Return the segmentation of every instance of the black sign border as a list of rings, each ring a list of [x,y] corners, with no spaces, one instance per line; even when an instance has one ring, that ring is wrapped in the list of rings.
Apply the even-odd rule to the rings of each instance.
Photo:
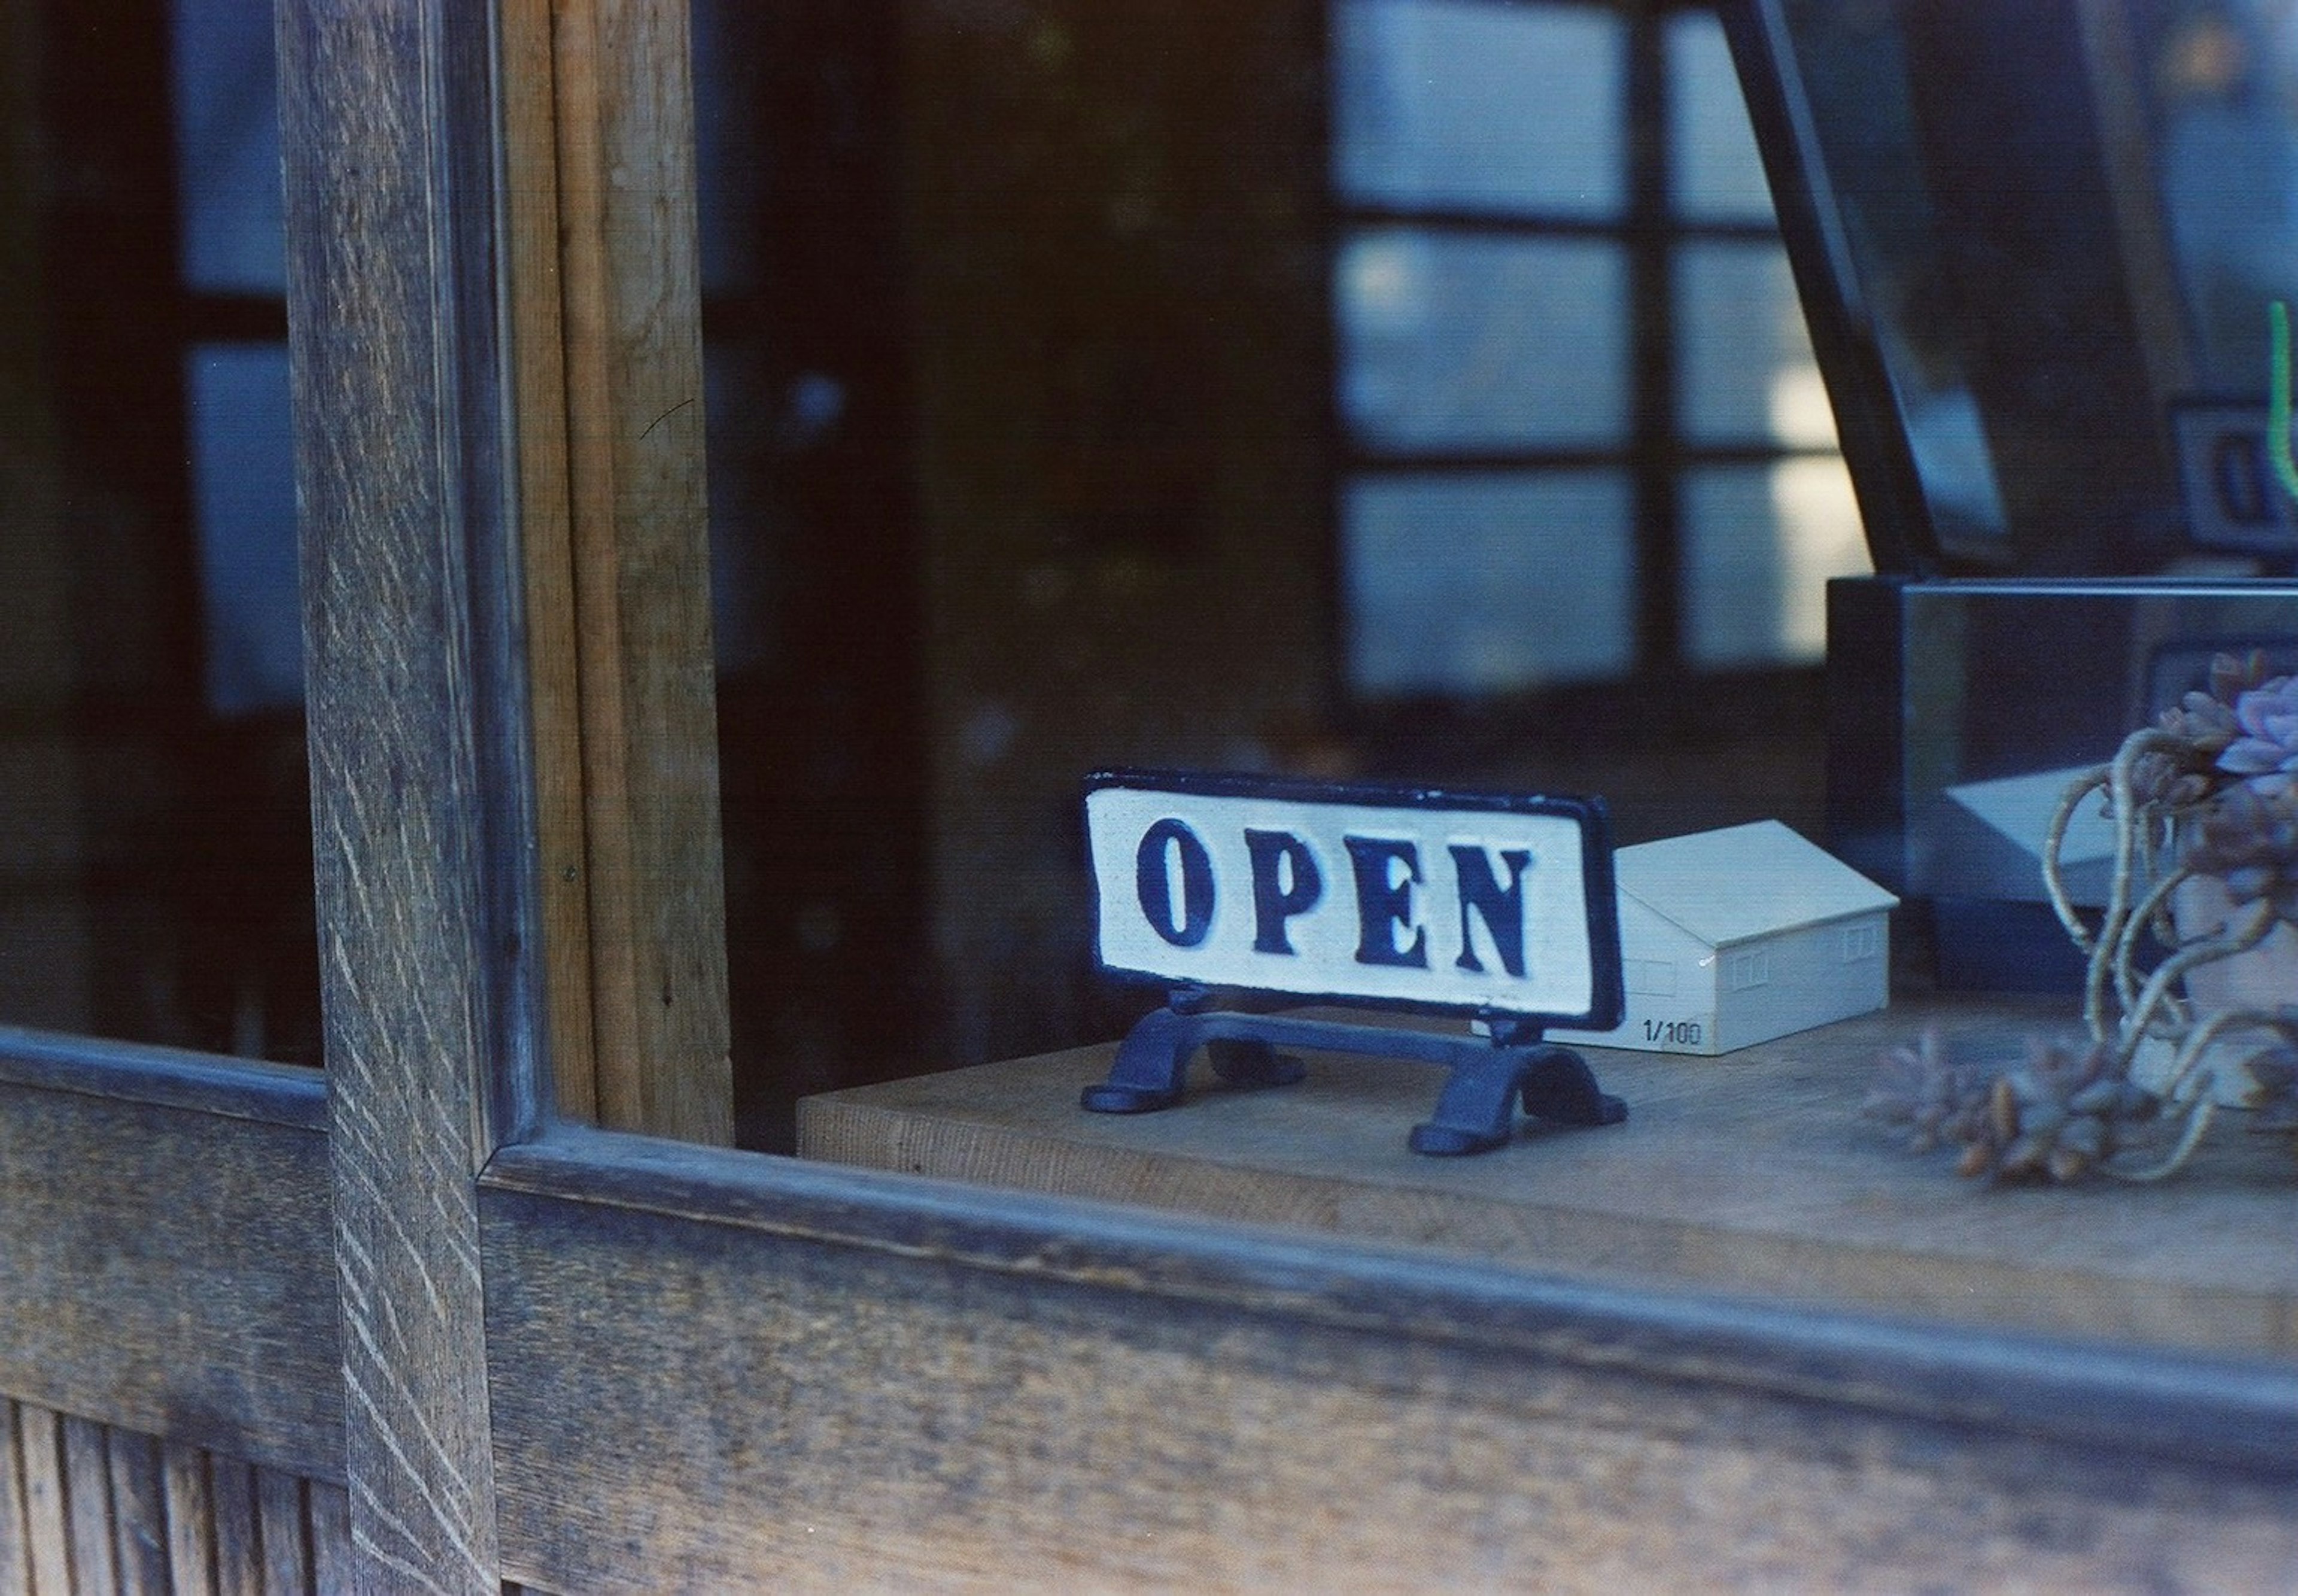
[[[1552,1028],[1599,1032],[1616,1030],[1625,1016],[1625,995],[1609,814],[1599,797],[1442,788],[1405,783],[1337,782],[1242,773],[1115,767],[1092,772],[1082,781],[1079,810],[1091,904],[1095,964],[1103,974],[1170,986],[1187,983],[1170,974],[1109,963],[1101,957],[1102,883],[1094,862],[1085,801],[1095,792],[1112,788],[1185,797],[1249,798],[1284,802],[1559,816],[1577,823],[1583,852],[1585,924],[1591,940],[1591,1006],[1587,1013],[1564,1014],[1492,1005],[1243,987],[1221,989],[1268,995],[1302,1004],[1327,1003],[1383,1012],[1507,1017]]]

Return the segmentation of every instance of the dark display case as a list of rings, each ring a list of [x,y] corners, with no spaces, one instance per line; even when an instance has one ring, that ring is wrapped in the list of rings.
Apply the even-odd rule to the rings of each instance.
[[[2202,683],[2215,652],[2260,648],[2284,670],[2298,666],[2298,473],[2289,468],[2286,357],[2277,354],[2273,307],[2298,298],[2298,20],[2263,0],[2076,0],[2048,6],[1999,0],[1731,0],[1723,7],[1868,533],[1877,575],[1838,583],[1830,594],[1830,842],[1847,858],[1903,892],[1931,922],[1942,980],[1958,986],[2069,985],[2079,969],[2044,900],[2037,854],[2065,775],[2109,757],[2123,734]],[[2077,898],[2084,897],[2080,828],[2069,842]]]

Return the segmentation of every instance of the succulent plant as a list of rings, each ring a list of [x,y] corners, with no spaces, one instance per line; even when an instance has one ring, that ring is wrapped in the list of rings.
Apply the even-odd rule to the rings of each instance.
[[[2298,922],[2298,790],[2286,785],[2271,792],[2246,783],[2232,789],[2195,811],[2182,853],[2182,864],[2191,872],[2219,878],[2236,904],[2268,900],[2279,918]]]
[[[2258,1132],[2298,1132],[2298,1047],[2286,1042],[2247,1059],[2246,1067],[2256,1085],[2247,1104],[2254,1112],[2250,1128]]]
[[[2024,1062],[2007,1068],[1953,1060],[1934,1032],[1915,1046],[1895,1049],[1880,1059],[1875,1081],[1863,1109],[1870,1117],[1908,1127],[1910,1150],[1923,1153],[1944,1144],[1961,1149],[1956,1168],[1964,1176],[2072,1181],[2088,1173],[2121,1150],[2146,1139],[2162,1105],[2153,1095],[2130,1082],[2110,1046],[2034,1041]]]
[[[2269,676],[2263,653],[2215,658],[2208,684],[2125,739],[2112,763],[2086,770],[2065,789],[2043,841],[2044,886],[2054,913],[2087,963],[2083,1042],[2034,1041],[2022,1063],[1986,1064],[1952,1058],[1936,1034],[1881,1057],[1863,1112],[1905,1129],[1914,1151],[1955,1146],[1961,1173],[1999,1179],[2075,1180],[2095,1170],[2140,1182],[2164,1178],[2186,1163],[2245,1063],[2253,1129],[2287,1135],[2298,1151],[2298,991],[2228,1001],[2187,984],[2195,970],[2259,948],[2285,924],[2298,926],[2298,675]],[[2061,857],[2069,826],[2083,804],[2104,795],[2117,831],[2112,882],[2103,911],[2087,917],[2070,898]],[[2193,936],[2177,923],[2185,889],[2197,877],[2215,878],[2241,913],[2215,931]],[[2152,1092],[2129,1079],[2142,1049],[2166,1064]],[[2169,948],[2159,959],[2145,955],[2150,935]],[[2246,1059],[2236,1038],[2262,1037]]]
[[[2239,693],[2233,701],[2233,711],[2240,733],[2217,755],[2217,768],[2242,778],[2250,790],[2271,797],[2289,792],[2298,779],[2298,677],[2278,676]]]
[[[1875,1077],[1861,1111],[1869,1117],[1907,1129],[1909,1151],[1925,1154],[1944,1144],[1963,1142],[1978,1116],[1983,1115],[1993,1074],[1977,1066],[1948,1059],[1938,1032],[1927,1031],[1916,1045],[1892,1049],[1879,1057]]]
[[[2137,801],[2182,808],[2199,802],[2229,782],[2233,773],[2221,765],[2221,756],[2247,735],[2235,707],[2241,695],[2257,690],[2266,676],[2264,654],[2254,649],[2246,656],[2218,655],[2211,664],[2209,690],[2188,690],[2177,706],[2161,713],[2155,728],[2175,744],[2151,738],[2149,749],[2132,762],[2133,793]]]

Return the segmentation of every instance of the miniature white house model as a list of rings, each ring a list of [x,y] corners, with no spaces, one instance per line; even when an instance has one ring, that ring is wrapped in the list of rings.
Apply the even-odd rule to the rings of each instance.
[[[1776,821],[1764,822],[1624,848],[1615,856],[1626,1004],[1624,1024],[1615,1032],[1550,1031],[1558,1042],[1712,1055],[1881,1008],[1888,1002],[1889,914],[1897,897]]]

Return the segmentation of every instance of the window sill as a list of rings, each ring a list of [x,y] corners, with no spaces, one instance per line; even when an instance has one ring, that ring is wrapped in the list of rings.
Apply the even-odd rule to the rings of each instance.
[[[2071,1029],[2062,1004],[1925,999],[1715,1060],[1586,1049],[1600,1083],[1631,1104],[1630,1121],[1616,1129],[1529,1129],[1501,1152],[1459,1161],[1415,1157],[1404,1137],[1434,1103],[1441,1071],[1400,1062],[1312,1055],[1310,1078],[1296,1087],[1244,1094],[1206,1084],[1178,1109],[1132,1118],[1088,1114],[1077,1108],[1078,1089],[1107,1072],[1107,1045],[823,1095],[800,1104],[799,1154],[825,1161],[1404,1244],[1639,1289],[1693,1292],[1997,1331],[2286,1360],[2298,1354],[2298,1259],[2286,1244],[2292,1170],[2280,1138],[2220,1134],[2175,1181],[2140,1188],[2102,1180],[2070,1188],[1993,1187],[1956,1179],[1942,1154],[1916,1159],[1857,1112],[1876,1054],[1930,1027],[2013,1046],[2028,1028]]]

